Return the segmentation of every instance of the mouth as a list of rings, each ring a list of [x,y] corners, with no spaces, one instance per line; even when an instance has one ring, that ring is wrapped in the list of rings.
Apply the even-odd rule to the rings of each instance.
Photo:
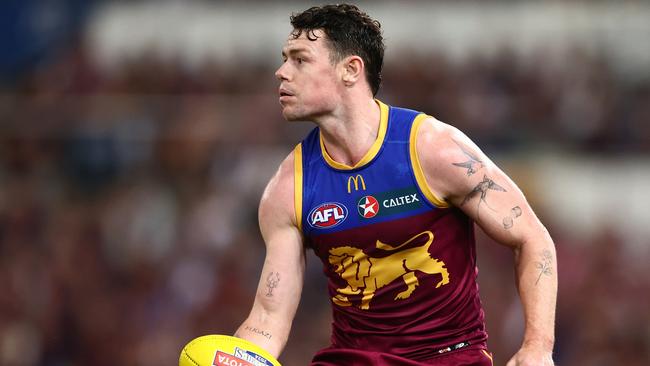
[[[279,90],[279,94],[280,98],[285,97],[290,97],[295,95],[291,92],[283,88],[280,88]]]

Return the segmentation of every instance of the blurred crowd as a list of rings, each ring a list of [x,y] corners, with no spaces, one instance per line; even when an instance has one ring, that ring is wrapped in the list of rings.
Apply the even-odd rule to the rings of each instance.
[[[280,60],[250,60],[233,66],[206,62],[198,69],[188,70],[178,63],[146,53],[107,73],[92,63],[83,42],[77,42],[1,86],[0,109],[0,366],[173,365],[183,344],[200,334],[233,332],[250,310],[265,250],[257,226],[257,205],[266,182],[282,159],[311,126],[285,123],[280,116],[273,73]],[[650,152],[650,78],[631,79],[616,73],[604,60],[578,51],[562,63],[545,62],[543,55],[525,63],[505,49],[495,58],[474,57],[457,64],[441,55],[411,56],[386,65],[381,99],[390,104],[419,109],[459,127],[488,151],[509,154],[536,148],[564,149],[589,154],[643,155]],[[633,257],[614,227],[580,237],[553,221],[553,212],[539,212],[557,242],[560,277],[556,354],[557,365],[645,365],[650,364],[650,279],[647,275],[647,257]],[[495,365],[502,365],[517,348],[523,326],[513,281],[511,252],[480,235],[480,281]],[[320,264],[310,254],[304,294],[289,344],[280,361],[289,366],[306,364],[315,350],[328,344],[330,309]]]

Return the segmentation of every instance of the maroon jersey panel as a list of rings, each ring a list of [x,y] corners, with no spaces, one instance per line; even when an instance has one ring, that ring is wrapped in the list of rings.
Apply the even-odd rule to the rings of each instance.
[[[454,208],[432,210],[413,216],[311,237],[308,243],[323,262],[333,309],[332,347],[389,353],[414,360],[426,360],[437,354],[438,350],[462,342],[468,342],[473,345],[484,344],[487,337],[484,327],[484,317],[478,293],[474,234],[472,221],[460,211]]]

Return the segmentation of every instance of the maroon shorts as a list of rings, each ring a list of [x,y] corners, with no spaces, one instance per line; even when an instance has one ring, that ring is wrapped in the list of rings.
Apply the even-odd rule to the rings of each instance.
[[[319,351],[314,357],[310,366],[429,366],[433,365],[440,366],[492,366],[492,355],[482,346],[477,345],[441,354],[424,361],[416,361],[407,359],[386,353],[365,351],[355,349],[329,348]]]

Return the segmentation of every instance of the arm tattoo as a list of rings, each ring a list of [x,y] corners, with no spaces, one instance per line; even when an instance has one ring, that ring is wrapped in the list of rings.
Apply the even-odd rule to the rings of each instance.
[[[503,225],[506,230],[507,230],[513,227],[514,223],[514,219],[515,219],[520,216],[521,216],[522,212],[521,208],[518,206],[516,206],[512,208],[509,216],[504,217],[503,221]]]
[[[465,147],[455,140],[453,140],[467,157],[470,160],[460,163],[451,163],[456,166],[467,169],[467,176],[471,176],[484,166],[483,162],[471,151]]]
[[[480,198],[479,205],[481,201],[485,201],[488,191],[491,190],[506,192],[504,188],[500,186],[491,179],[484,175],[483,180],[476,185],[471,192],[468,193],[465,198],[461,204],[461,206],[463,205],[473,198],[478,194],[480,194]]]
[[[244,329],[256,334],[261,335],[267,338],[267,339],[271,339],[272,337],[272,336],[269,332],[252,327],[247,325]]]
[[[504,188],[500,186],[491,179],[484,175],[483,180],[476,185],[473,190],[468,193],[460,205],[462,206],[478,195],[480,194],[479,202],[477,208],[477,219],[478,219],[481,202],[487,206],[494,211],[487,203],[486,199],[488,191],[491,190],[506,192]]]
[[[273,295],[273,289],[277,287],[280,280],[279,272],[270,272],[266,280],[267,293],[266,294],[267,297],[272,297]]]
[[[535,285],[537,285],[542,275],[547,275],[547,276],[552,274],[552,270],[551,265],[552,255],[550,251],[548,250],[544,250],[542,254],[542,262],[536,262],[535,264],[537,269],[541,271],[535,283]]]

